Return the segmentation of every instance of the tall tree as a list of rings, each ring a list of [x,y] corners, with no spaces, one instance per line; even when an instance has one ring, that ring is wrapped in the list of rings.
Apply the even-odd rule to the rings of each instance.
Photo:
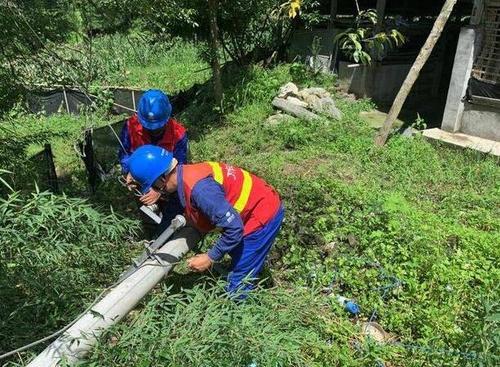
[[[212,70],[213,78],[214,96],[215,102],[218,107],[221,107],[222,103],[223,94],[220,65],[219,58],[218,29],[217,18],[217,12],[219,5],[219,0],[208,0],[209,14],[209,19],[210,37],[209,41],[210,47],[210,61]]]
[[[375,144],[381,146],[385,144],[393,124],[400,112],[408,96],[422,69],[429,58],[444,28],[457,1],[458,0],[446,0],[446,1],[439,15],[436,20],[432,29],[427,39],[397,95],[384,123],[384,124],[375,138]]]

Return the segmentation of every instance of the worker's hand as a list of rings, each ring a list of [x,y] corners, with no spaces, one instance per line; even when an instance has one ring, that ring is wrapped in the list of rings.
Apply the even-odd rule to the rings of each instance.
[[[133,178],[130,172],[126,175],[125,180],[125,182],[128,189],[131,191],[137,187],[137,183],[136,182]]]
[[[197,255],[187,260],[187,264],[191,270],[195,271],[196,272],[202,272],[210,268],[211,267],[213,262],[210,258],[207,253]]]
[[[153,189],[150,189],[146,194],[140,197],[140,200],[143,204],[148,206],[153,204],[157,202],[161,196],[161,193]]]

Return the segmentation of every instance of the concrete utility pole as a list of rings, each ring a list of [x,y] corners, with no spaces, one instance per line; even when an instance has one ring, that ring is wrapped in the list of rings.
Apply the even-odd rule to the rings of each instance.
[[[386,141],[394,122],[397,118],[408,96],[422,69],[429,58],[449,18],[452,11],[458,0],[446,0],[446,1],[439,15],[436,20],[432,29],[426,41],[412,67],[395,99],[393,104],[382,127],[377,135],[375,139],[375,144],[382,147]]]
[[[174,266],[200,239],[200,234],[191,227],[184,227],[177,231],[173,239],[164,244],[159,250],[155,252],[153,258],[148,260],[135,271],[118,284],[86,313],[76,320],[76,322],[57,339],[28,364],[28,367],[56,367],[63,360],[70,365],[75,364],[89,352],[102,333],[110,327],[117,323],[135,307],[140,301],[145,296],[169,273]]]

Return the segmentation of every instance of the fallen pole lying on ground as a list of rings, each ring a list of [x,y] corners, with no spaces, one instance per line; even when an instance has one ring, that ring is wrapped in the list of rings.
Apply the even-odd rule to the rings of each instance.
[[[305,108],[292,103],[282,98],[277,97],[273,99],[272,104],[275,107],[291,115],[304,120],[308,121],[312,121],[319,118],[319,116],[311,112]]]
[[[110,291],[98,302],[74,322],[72,326],[27,365],[30,367],[55,367],[63,360],[69,364],[73,364],[86,355],[97,341],[98,337],[107,329],[117,323],[135,307],[173,267],[200,239],[199,233],[191,227],[180,228],[186,224],[183,216],[177,216],[170,227],[161,234],[152,246],[160,244],[159,248],[155,251],[142,263],[136,263],[135,269],[127,271]],[[176,230],[174,238],[166,242]]]

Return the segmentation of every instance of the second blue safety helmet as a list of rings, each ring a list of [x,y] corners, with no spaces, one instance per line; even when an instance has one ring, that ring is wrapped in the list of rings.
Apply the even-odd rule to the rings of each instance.
[[[150,89],[144,93],[140,99],[137,112],[138,120],[145,129],[152,130],[160,129],[167,124],[172,112],[172,107],[167,95],[160,90]]]

